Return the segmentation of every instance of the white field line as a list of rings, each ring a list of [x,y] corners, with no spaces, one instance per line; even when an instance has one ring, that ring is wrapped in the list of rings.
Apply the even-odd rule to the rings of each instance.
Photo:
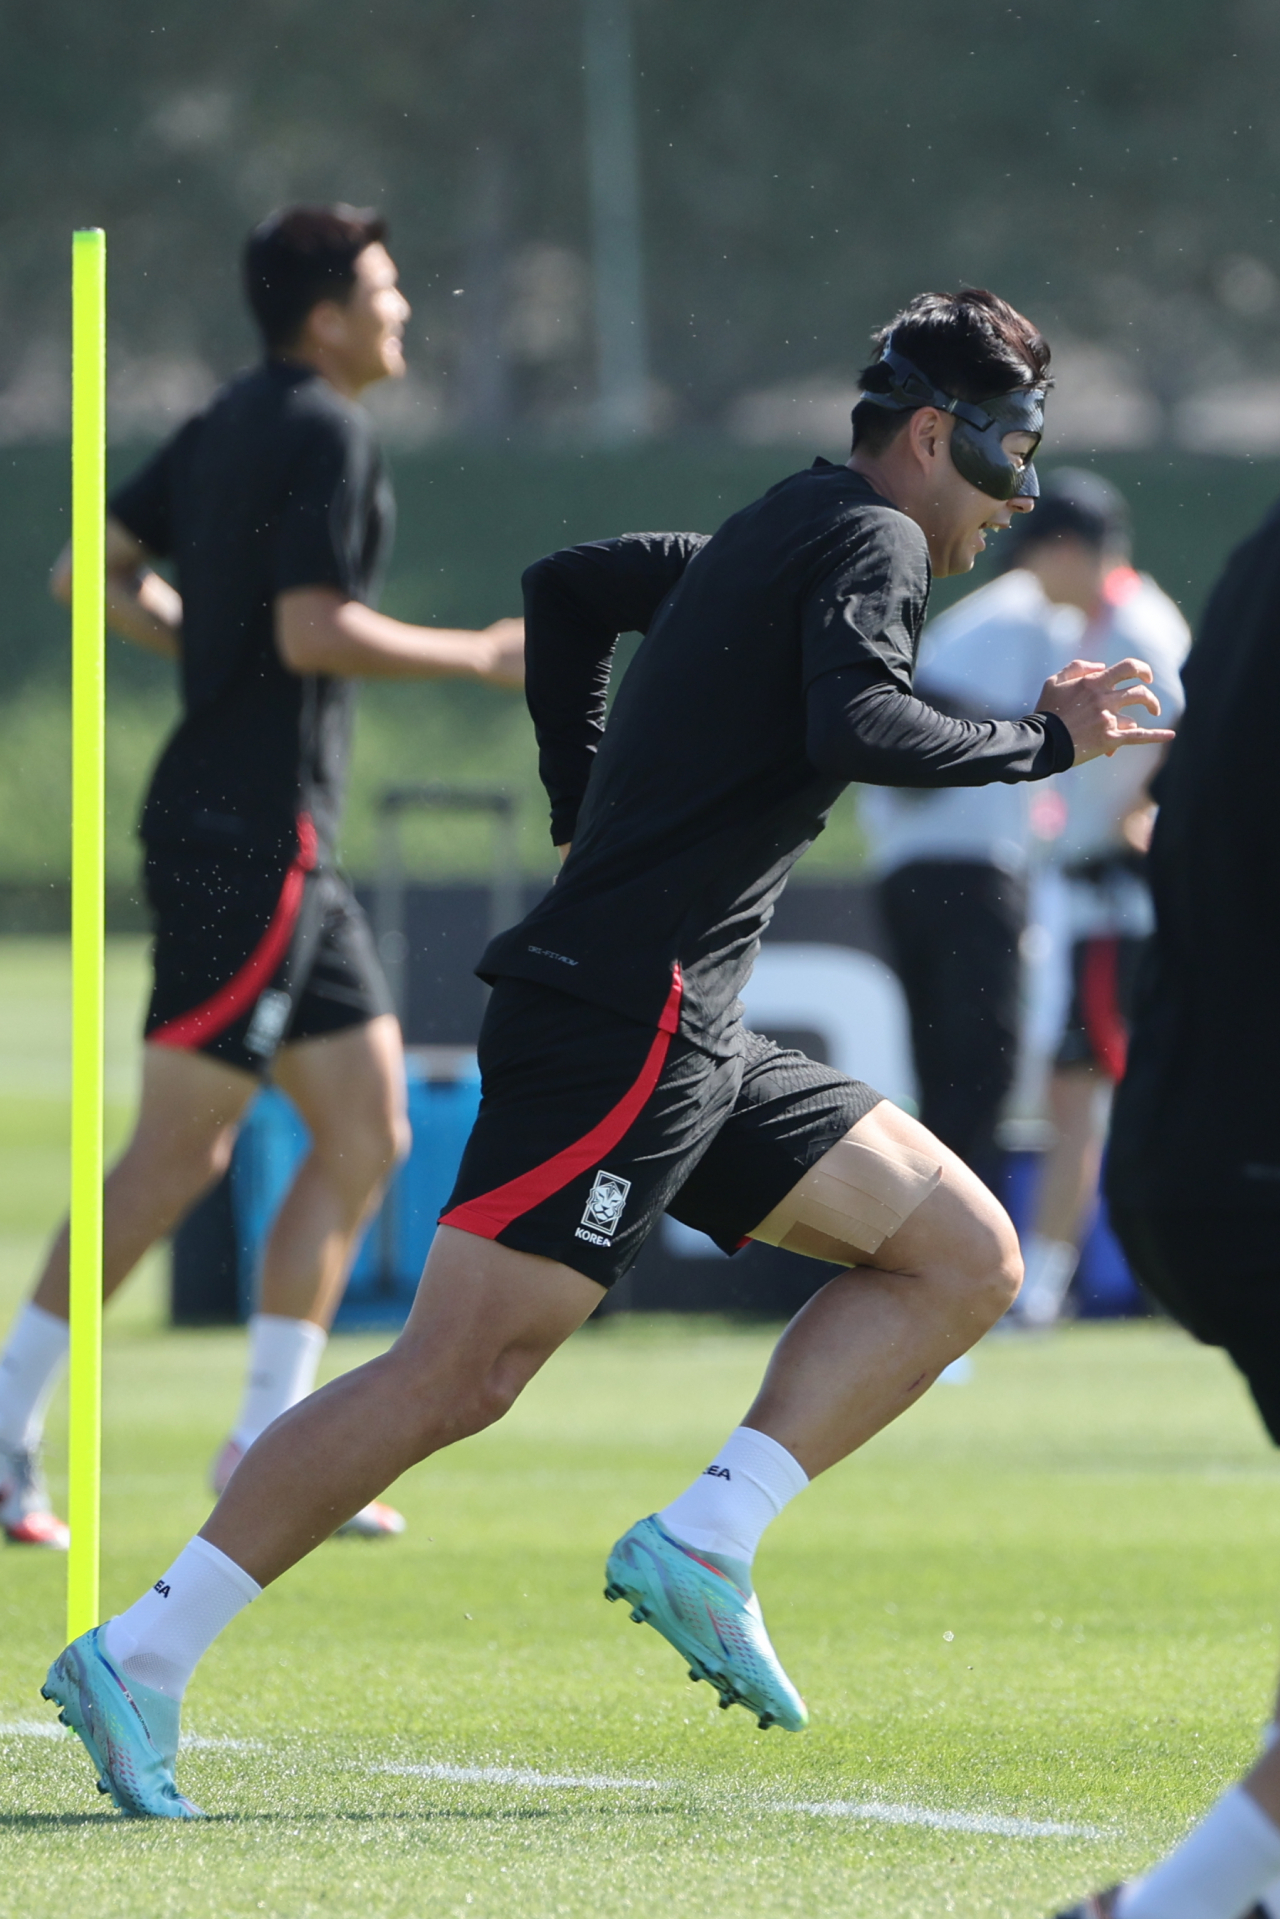
[[[1036,1821],[1006,1816],[978,1814],[880,1802],[779,1800],[766,1803],[769,1811],[1016,1838],[1105,1837],[1103,1829],[1089,1825]],[[512,1766],[466,1766],[446,1761],[409,1764],[383,1764],[369,1769],[377,1773],[464,1784],[490,1784],[521,1788],[608,1791],[659,1791],[675,1789],[665,1781],[604,1774],[559,1774]],[[0,1724],[0,1738],[21,1737],[63,1740],[72,1735],[55,1721],[22,1720]],[[261,1741],[192,1734],[182,1735],[181,1750],[265,1751]]]
[[[782,1800],[765,1802],[769,1811],[983,1834],[1013,1838],[1104,1837],[1103,1830],[1097,1827],[875,1802],[834,1801],[814,1802]],[[598,1774],[550,1774],[527,1768],[500,1766],[469,1766],[440,1762],[412,1764],[384,1764],[371,1769],[380,1773],[460,1783],[493,1784],[530,1788],[632,1791],[675,1790],[671,1782]]]
[[[472,1767],[443,1762],[415,1764],[386,1764],[371,1768],[374,1772],[461,1783],[497,1784],[531,1788],[544,1788],[633,1791],[656,1791],[664,1789],[663,1782],[612,1775],[590,1774],[549,1774],[526,1768],[500,1766]]]
[[[873,1802],[831,1801],[823,1802],[774,1801],[772,1810],[903,1826],[918,1826],[947,1831],[959,1831],[1017,1838],[1066,1837],[1099,1838],[1107,1836],[1101,1828],[1088,1825],[1036,1821],[1006,1816],[974,1814],[915,1806]]]

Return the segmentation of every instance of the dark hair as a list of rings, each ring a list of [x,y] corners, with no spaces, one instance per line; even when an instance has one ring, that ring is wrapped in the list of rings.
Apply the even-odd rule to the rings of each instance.
[[[1041,478],[1041,490],[1033,513],[1017,516],[999,550],[999,572],[1021,566],[1029,549],[1066,537],[1075,538],[1098,553],[1128,556],[1131,534],[1129,508],[1123,495],[1111,482],[1087,470],[1063,467],[1053,471]]]
[[[893,345],[937,386],[953,397],[975,402],[1047,381],[1051,350],[1037,328],[1007,302],[985,289],[965,288],[954,294],[924,293],[916,296],[889,324],[872,335],[873,345],[881,351],[892,335]],[[859,401],[853,412],[854,446],[873,455],[885,448],[911,415]],[[863,392],[887,391],[891,381],[877,359],[862,370],[858,381]]]
[[[293,206],[272,214],[256,228],[247,241],[243,261],[245,294],[269,352],[287,348],[296,340],[312,309],[324,299],[346,300],[355,284],[355,261],[368,246],[386,239],[386,222],[372,211],[339,204],[331,206]]]

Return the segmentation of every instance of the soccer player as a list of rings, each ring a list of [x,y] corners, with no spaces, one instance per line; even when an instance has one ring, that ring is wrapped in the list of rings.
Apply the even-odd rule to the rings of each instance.
[[[1280,892],[1276,847],[1277,765],[1266,718],[1280,669],[1280,507],[1231,556],[1208,602],[1184,675],[1188,707],[1178,741],[1154,783],[1159,806],[1148,863],[1157,925],[1138,978],[1127,1072],[1116,1096],[1108,1153],[1107,1186],[1112,1222],[1133,1268],[1172,1316],[1202,1342],[1224,1348],[1245,1379],[1272,1441],[1280,1445],[1280,1010],[1276,977]]]
[[[1276,757],[1267,724],[1280,665],[1280,508],[1232,553],[1208,603],[1184,675],[1187,703],[1179,738],[1154,783],[1159,808],[1148,858],[1157,926],[1139,971],[1127,1070],[1113,1110],[1106,1180],[1112,1223],[1133,1269],[1171,1315],[1203,1343],[1223,1347],[1244,1378],[1272,1441],[1280,1445],[1280,1114],[1275,1092],[1280,1062],[1280,1001],[1277,997]],[[1280,1701],[1263,1758],[1174,1853],[1138,1884],[1092,1898],[1063,1919],[1241,1919],[1280,1919]]]
[[[268,219],[247,242],[245,290],[265,345],[265,362],[224,389],[111,498],[107,529],[108,619],[124,637],[180,663],[184,716],[159,760],[142,817],[148,897],[155,917],[154,986],[147,1022],[141,1107],[132,1141],[105,1181],[104,1296],[110,1297],[143,1255],[226,1169],[241,1117],[266,1077],[289,1094],[309,1128],[312,1145],[276,1221],[266,1250],[242,1408],[214,1471],[218,1491],[262,1429],[309,1391],[361,1230],[407,1140],[401,1036],[364,917],[334,862],[357,677],[462,677],[510,687],[521,683],[522,623],[506,619],[480,633],[417,628],[374,611],[392,529],[394,498],[359,393],[404,369],[402,335],[409,313],[379,218],[344,207],[296,207]],[[50,1509],[38,1464],[45,1409],[68,1348],[68,1244],[65,1224],[0,1356],[0,1523],[9,1541],[65,1549],[68,1529]],[[384,1505],[357,1502],[346,1528],[372,1536],[402,1530],[402,1518]],[[177,590],[151,568],[154,557],[174,562]],[[55,590],[70,595],[67,555],[55,568]]]
[[[843,1265],[786,1329],[746,1420],[684,1494],[625,1533],[608,1559],[607,1592],[650,1621],[721,1695],[770,1723],[799,1730],[808,1713],[769,1644],[749,1569],[762,1532],[793,1495],[903,1411],[1008,1308],[1021,1274],[1014,1231],[994,1198],[942,1144],[868,1087],[743,1031],[737,1000],[777,893],[848,780],[941,784],[1030,779],[1166,733],[1116,715],[1120,705],[1158,709],[1143,663],[1073,664],[1044,687],[1034,715],[1012,722],[949,719],[912,697],[911,675],[931,574],[967,571],[990,530],[1031,509],[1049,350],[1035,327],[995,295],[921,295],[879,337],[880,357],[865,371],[849,464],[815,463],[732,517],[716,535],[635,535],[558,553],[527,572],[528,689],[563,872],[525,921],[490,944],[478,970],[495,983],[480,1041],[483,1103],[404,1332],[390,1352],[325,1387],[274,1424],[245,1458],[204,1529],[132,1608],[68,1646],[44,1684],[126,1811],[178,1818],[199,1816],[173,1780],[181,1693],[203,1650],[238,1611],[411,1464],[498,1419],[551,1353],[591,1314],[666,1210],[732,1249],[751,1236]],[[619,631],[647,633],[604,724],[609,663]]]

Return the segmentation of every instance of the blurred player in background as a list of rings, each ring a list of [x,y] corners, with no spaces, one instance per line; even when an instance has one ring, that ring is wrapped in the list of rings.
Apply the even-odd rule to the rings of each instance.
[[[860,807],[880,877],[881,904],[910,1011],[922,1120],[991,1184],[998,1174],[996,1128],[1016,1072],[1021,1008],[1020,940],[1027,918],[1027,875],[1034,844],[1027,786],[995,785],[934,791],[867,789]],[[942,711],[973,718],[1013,718],[1030,709],[1045,679],[1075,655],[1110,665],[1131,654],[1149,661],[1164,719],[1175,720],[1183,705],[1178,671],[1190,638],[1178,609],[1151,580],[1129,567],[1128,509],[1116,488],[1092,473],[1063,468],[1046,475],[1035,513],[1015,520],[1000,554],[1001,575],[932,622],[925,634],[917,690]],[[1056,1141],[1045,1162],[1035,1226],[1023,1246],[1026,1276],[1014,1313],[1034,1325],[1055,1319],[1075,1268],[1079,1238],[1094,1200],[1107,1091],[1123,1070],[1128,998],[1136,959],[1152,920],[1140,863],[1151,811],[1145,794],[1152,763],[1117,753],[1053,783],[1066,819],[1052,853],[1066,877],[1073,988],[1069,1016],[1048,1092]]]
[[[404,370],[402,335],[409,313],[378,217],[344,207],[297,207],[272,217],[251,236],[245,253],[245,290],[266,349],[263,364],[229,384],[111,498],[106,532],[109,623],[122,636],[180,664],[184,715],[155,769],[141,824],[156,937],[140,1111],[132,1141],[105,1181],[104,1296],[108,1296],[227,1168],[241,1117],[266,1078],[286,1091],[309,1128],[312,1146],[279,1213],[265,1252],[242,1407],[213,1473],[219,1492],[258,1433],[310,1390],[361,1231],[407,1141],[401,1036],[365,918],[335,864],[357,678],[464,678],[509,687],[521,683],[522,623],[507,619],[480,633],[413,627],[373,611],[392,536],[394,500],[360,392]],[[51,1510],[38,1463],[45,1409],[67,1359],[68,1251],[64,1225],[0,1355],[0,1523],[9,1541],[64,1549],[68,1530]],[[374,1536],[402,1529],[401,1517],[377,1501],[344,1518],[347,1530]],[[69,557],[55,568],[55,591],[69,598]],[[173,562],[177,590],[151,568],[157,558]]]
[[[1048,1091],[1054,1139],[1041,1175],[1033,1230],[1024,1243],[1025,1280],[1015,1312],[1031,1324],[1049,1324],[1057,1317],[1078,1262],[1080,1244],[1095,1205],[1111,1092],[1124,1073],[1135,970],[1155,920],[1144,867],[1154,810],[1149,793],[1154,758],[1118,754],[1102,757],[1055,784],[1065,809],[1065,824],[1051,851],[1065,881],[1071,973],[1071,1000]],[[1109,666],[1133,654],[1148,662],[1164,720],[1175,727],[1184,706],[1180,673],[1191,640],[1179,609],[1148,575],[1137,573],[1130,563],[1129,515],[1121,494],[1094,474],[1066,469],[1048,478],[1032,532],[1015,527],[1010,540],[1012,564],[1032,571],[1048,600],[1075,613],[1079,626],[1063,633],[1064,658],[1072,654]]]
[[[174,1819],[200,1816],[174,1782],[181,1696],[203,1650],[245,1605],[411,1464],[500,1418],[529,1380],[629,1268],[666,1210],[731,1251],[751,1236],[841,1265],[784,1332],[754,1403],[715,1459],[671,1504],[628,1529],[609,1555],[606,1591],[663,1634],[692,1672],[769,1724],[800,1730],[808,1712],[772,1648],[752,1586],[752,1558],[769,1523],[805,1486],[902,1412],[1007,1309],[1021,1275],[1015,1236],[996,1200],[943,1144],[869,1087],[743,1030],[738,998],[784,880],[850,780],[942,785],[1040,778],[1097,754],[1169,737],[1116,715],[1118,706],[1156,707],[1142,663],[1069,668],[1043,687],[1033,716],[980,723],[949,718],[913,697],[912,679],[931,575],[968,571],[986,536],[1032,506],[1049,349],[1033,325],[993,294],[923,295],[879,335],[847,465],[819,461],[730,518],[717,534],[637,534],[557,553],[528,570],[529,694],[562,874],[525,920],[490,943],[478,971],[494,982],[480,1041],[483,1101],[405,1329],[393,1349],[296,1406],[256,1442],[201,1533],[132,1608],[64,1649],[45,1682],[124,1810]],[[605,724],[609,670],[620,631],[646,632]]]
[[[989,1184],[997,1186],[1000,1160],[996,1130],[1017,1069],[1022,995],[1020,941],[1027,921],[1027,880],[1032,841],[1028,785],[997,783],[944,789],[865,787],[859,796],[859,817],[867,833],[883,916],[908,1004],[922,1122]],[[1004,541],[1020,536],[1013,566],[927,625],[915,691],[942,712],[972,720],[1015,719],[1033,710],[1043,685],[1078,649],[1081,616],[1048,597],[1035,569],[1042,542],[1060,530],[1060,510],[1049,475],[1033,514],[1017,519]]]

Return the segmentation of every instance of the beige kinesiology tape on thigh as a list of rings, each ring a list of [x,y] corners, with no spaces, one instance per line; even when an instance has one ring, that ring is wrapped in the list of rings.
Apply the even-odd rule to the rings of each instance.
[[[849,1265],[878,1250],[883,1241],[897,1231],[941,1180],[941,1163],[909,1147],[897,1146],[892,1157],[846,1135],[813,1166],[751,1234],[750,1238],[808,1256]]]

